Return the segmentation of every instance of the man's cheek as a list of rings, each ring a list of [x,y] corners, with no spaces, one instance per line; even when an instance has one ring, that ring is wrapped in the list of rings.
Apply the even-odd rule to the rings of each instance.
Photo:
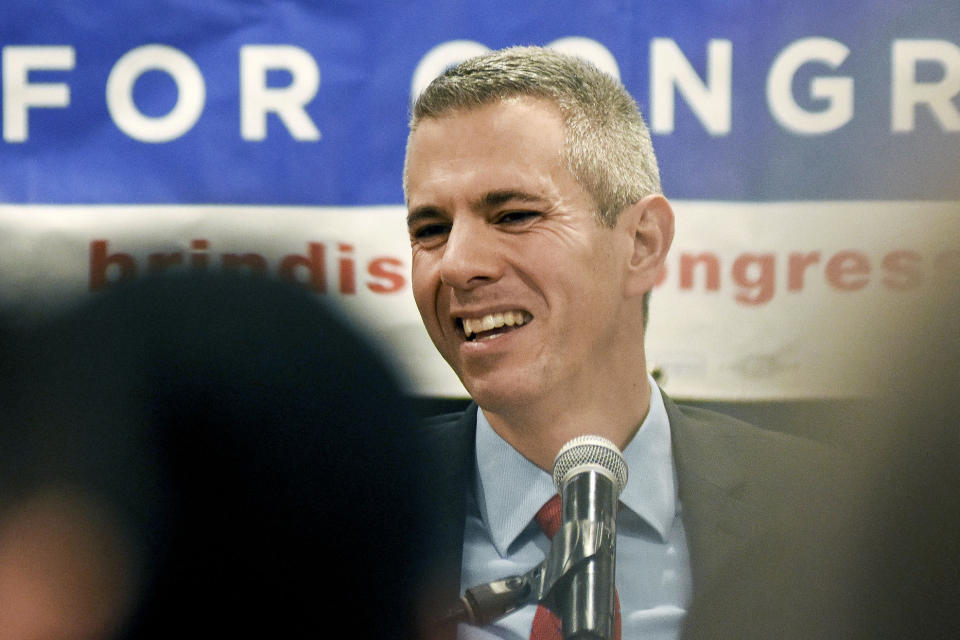
[[[427,322],[427,311],[433,307],[433,305],[429,303],[427,293],[418,279],[415,271],[414,270],[411,281],[411,288],[415,302],[419,312],[425,323]]]

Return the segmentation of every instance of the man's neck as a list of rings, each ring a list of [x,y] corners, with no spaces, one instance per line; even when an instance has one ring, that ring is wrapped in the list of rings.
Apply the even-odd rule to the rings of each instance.
[[[615,393],[594,394],[589,398],[566,398],[561,401],[553,398],[537,403],[524,403],[520,406],[497,411],[484,408],[484,413],[492,428],[506,441],[525,457],[544,470],[551,471],[556,454],[565,443],[578,436],[587,434],[604,436],[623,450],[630,441],[645,418],[650,406],[650,384],[645,374],[630,385],[624,385]]]

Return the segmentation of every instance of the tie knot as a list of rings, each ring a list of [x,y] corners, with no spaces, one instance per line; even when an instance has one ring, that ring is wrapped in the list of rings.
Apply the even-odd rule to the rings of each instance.
[[[560,527],[561,519],[561,505],[559,493],[548,500],[540,509],[535,516],[535,520],[543,532],[548,538],[552,539]]]

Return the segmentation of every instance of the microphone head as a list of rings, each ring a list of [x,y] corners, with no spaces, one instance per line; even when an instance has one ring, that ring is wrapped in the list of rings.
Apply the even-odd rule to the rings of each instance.
[[[594,470],[608,477],[615,484],[617,497],[626,485],[628,476],[626,461],[620,451],[609,439],[594,435],[583,435],[568,441],[561,449],[555,458],[552,473],[554,483],[559,493],[568,478],[583,471]]]

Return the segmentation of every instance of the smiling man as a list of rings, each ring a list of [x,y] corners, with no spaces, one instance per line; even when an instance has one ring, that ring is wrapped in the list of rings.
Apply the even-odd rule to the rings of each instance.
[[[623,449],[630,471],[617,522],[617,584],[622,638],[677,638],[693,590],[755,529],[771,487],[787,478],[768,463],[783,457],[784,439],[714,413],[678,408],[657,387],[647,372],[644,339],[649,294],[662,268],[673,237],[674,213],[662,193],[650,136],[636,104],[619,82],[581,60],[540,48],[520,47],[489,53],[447,70],[425,90],[414,105],[404,173],[415,299],[430,337],[475,401],[463,414],[436,418],[428,427],[427,451],[445,464],[446,474],[434,483],[436,505],[449,513],[449,527],[437,533],[439,549],[459,590],[526,571],[542,561],[551,543],[535,521],[539,509],[556,493],[548,472],[561,445],[581,434],[601,434]],[[459,627],[460,638],[545,638],[536,606],[526,606],[483,628]]]
[[[580,183],[563,158],[565,127],[560,109],[544,98],[518,96],[460,113],[422,120],[411,137],[407,162],[409,221],[413,250],[413,284],[416,300],[430,335],[499,435],[541,468],[549,469],[559,448],[588,425],[623,448],[647,412],[649,397],[644,361],[642,298],[654,283],[672,237],[672,212],[663,196],[642,194],[622,211],[612,226],[599,222],[595,199]]]

